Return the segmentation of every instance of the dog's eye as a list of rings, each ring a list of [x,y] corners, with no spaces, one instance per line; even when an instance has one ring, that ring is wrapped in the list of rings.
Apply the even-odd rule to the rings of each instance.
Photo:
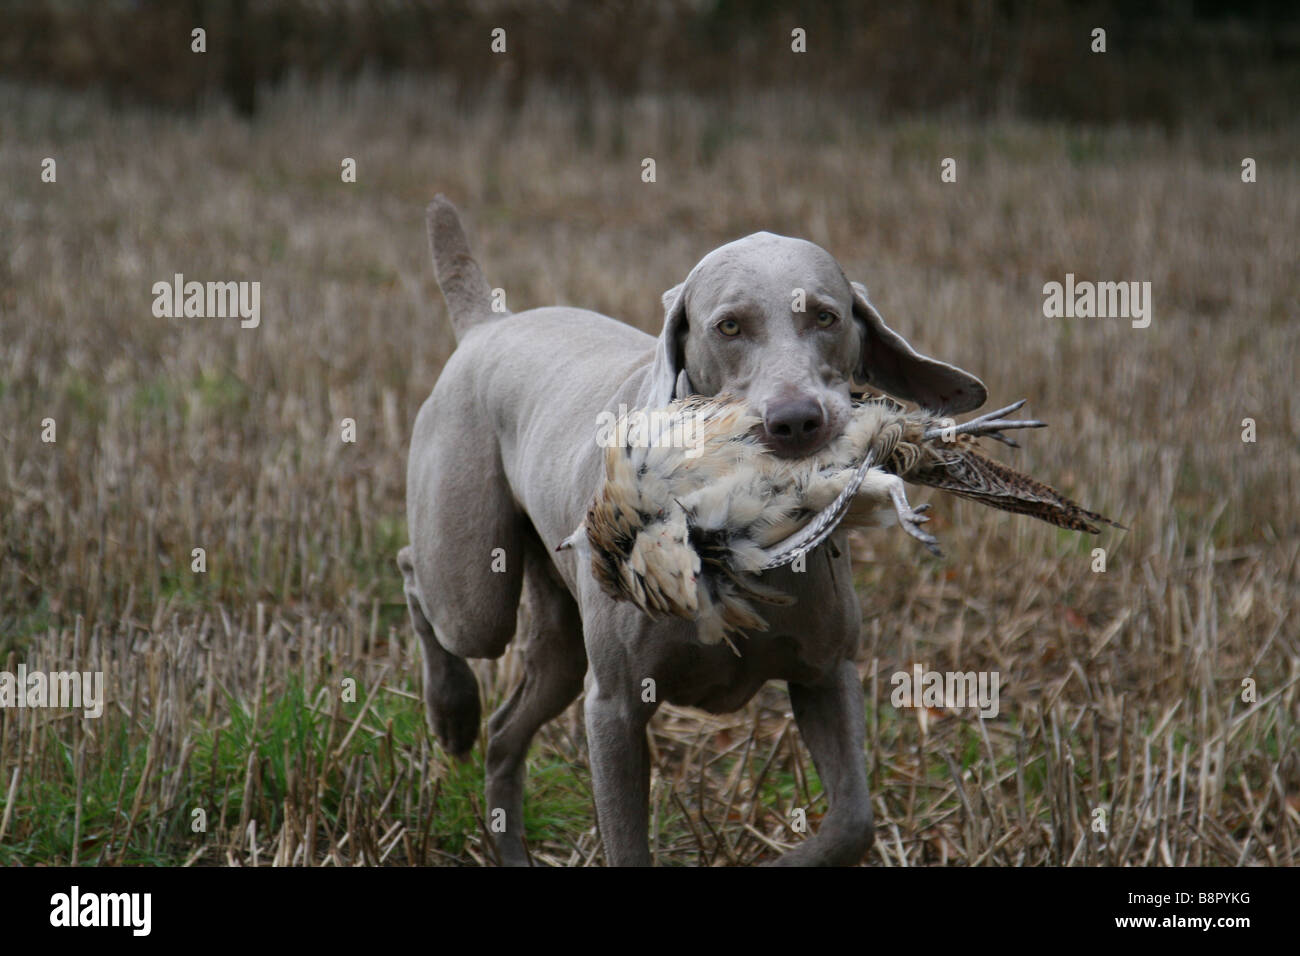
[[[740,330],[740,325],[738,321],[733,318],[726,318],[717,323],[716,327],[724,336],[733,337],[739,334]]]
[[[827,328],[831,326],[837,321],[838,317],[836,314],[827,310],[821,310],[816,315],[816,323],[819,328]]]

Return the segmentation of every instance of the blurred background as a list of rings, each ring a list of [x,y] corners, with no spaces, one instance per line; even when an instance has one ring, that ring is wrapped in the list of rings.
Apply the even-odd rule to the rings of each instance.
[[[825,246],[917,348],[980,374],[997,404],[1021,398],[1052,427],[997,455],[1129,526],[1094,539],[928,493],[945,559],[892,531],[856,538],[872,790],[879,830],[871,864],[1287,865],[1300,854],[1300,475],[1299,22],[1289,3],[950,3],[264,3],[0,2],[0,668],[103,670],[110,704],[99,721],[60,711],[0,710],[0,863],[488,864],[480,748],[467,766],[449,762],[423,729],[418,645],[408,623],[394,554],[405,542],[405,464],[410,425],[454,345],[428,259],[422,210],[437,191],[459,204],[479,262],[514,310],[565,302],[658,331],[661,295],[716,245],[763,228]],[[663,864],[749,864],[795,842],[793,808],[817,822],[826,800],[776,684],[737,714],[715,717],[665,705],[653,722],[653,851]],[[539,734],[531,759],[526,828],[539,862],[600,864],[579,704]],[[1000,718],[889,706],[890,674],[918,663],[939,670],[997,670],[1002,681]],[[261,282],[261,324],[153,317],[153,284],[173,277]],[[1042,286],[1069,273],[1081,280],[1152,282],[1153,320],[1044,318]],[[511,655],[476,665],[490,710],[519,678]],[[356,420],[356,444],[340,441],[342,419]],[[208,830],[191,830],[192,808],[207,809]],[[191,52],[193,28],[206,30],[206,53]],[[793,29],[806,30],[807,53],[791,51]]]
[[[108,0],[100,3],[36,0],[5,9],[6,31],[0,42],[0,72],[76,88],[106,90],[116,99],[191,108],[217,95],[247,116],[257,111],[259,91],[292,75],[349,77],[368,70],[448,77],[462,98],[499,86],[507,105],[517,109],[539,80],[580,96],[627,96],[649,92],[691,92],[743,96],[756,89],[787,88],[811,95],[848,94],[859,108],[885,115],[952,109],[971,116],[1011,114],[1038,119],[1251,125],[1290,119],[1300,81],[1300,23],[1287,1],[1161,0],[1152,3],[986,0],[879,5],[849,2],[781,3],[774,0],[667,0],[591,3],[574,0],[415,0],[411,2],[290,0]],[[774,47],[797,26],[813,39],[806,58],[773,55]],[[485,58],[479,41],[497,27],[516,37],[505,57]],[[177,41],[196,24],[205,25],[212,45],[201,62]],[[1091,44],[1078,41],[1097,26],[1108,30],[1104,69],[1091,59]]]

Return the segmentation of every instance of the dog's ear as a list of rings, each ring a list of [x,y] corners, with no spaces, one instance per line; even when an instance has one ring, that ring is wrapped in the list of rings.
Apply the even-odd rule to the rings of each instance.
[[[896,397],[911,401],[932,412],[943,414],[960,413],[980,407],[987,398],[986,388],[979,379],[959,368],[920,354],[904,339],[885,324],[880,314],[869,301],[866,288],[861,283],[853,282],[853,314],[861,335],[861,348],[855,378]]]
[[[684,342],[688,327],[685,309],[684,282],[663,293],[662,299],[665,316],[663,328],[657,344],[654,361],[650,372],[651,390],[651,407],[658,408],[666,406],[676,397],[686,397],[692,390],[685,368]]]

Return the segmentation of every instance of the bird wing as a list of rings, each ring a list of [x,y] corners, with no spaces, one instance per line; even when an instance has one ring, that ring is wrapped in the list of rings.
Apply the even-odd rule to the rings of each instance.
[[[782,541],[764,549],[766,560],[759,570],[770,570],[792,563],[800,554],[812,550],[833,533],[848,510],[874,460],[874,453],[869,449],[850,477],[844,488],[835,500],[798,531]]]

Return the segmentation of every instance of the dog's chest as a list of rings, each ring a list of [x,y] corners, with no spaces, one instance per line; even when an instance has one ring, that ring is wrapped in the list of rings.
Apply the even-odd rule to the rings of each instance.
[[[854,653],[857,643],[857,621],[849,631],[846,621],[829,622],[810,616],[806,630],[798,632],[776,631],[733,639],[739,655],[724,644],[710,646],[694,641],[672,641],[663,646],[649,666],[659,685],[662,699],[677,705],[697,707],[715,714],[739,710],[768,680],[782,680],[799,684],[817,685],[828,679],[839,663]]]

